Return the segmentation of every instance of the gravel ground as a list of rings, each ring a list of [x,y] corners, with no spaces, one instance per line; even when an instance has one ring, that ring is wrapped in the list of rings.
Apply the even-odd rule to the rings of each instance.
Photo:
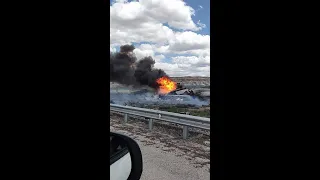
[[[141,149],[143,158],[143,173],[141,179],[142,180],[203,180],[210,179],[210,139],[207,137],[199,136],[195,136],[187,140],[183,140],[178,134],[180,133],[173,133],[174,129],[164,128],[160,126],[154,126],[154,131],[149,131],[147,128],[147,124],[142,121],[136,120],[130,120],[125,124],[122,123],[122,117],[116,116],[110,116],[110,131],[125,134],[137,141]]]

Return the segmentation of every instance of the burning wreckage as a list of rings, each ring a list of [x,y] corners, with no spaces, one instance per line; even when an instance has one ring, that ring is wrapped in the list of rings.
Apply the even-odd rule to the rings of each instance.
[[[192,106],[196,106],[196,107],[208,105],[210,104],[210,92],[205,91],[201,90],[195,90],[184,88],[177,89],[172,91],[167,94],[162,94],[152,89],[148,88],[120,88],[110,89],[110,97],[111,103],[119,104],[124,105],[129,105],[133,106],[146,107],[150,105],[154,105],[163,106],[169,105]]]
[[[146,57],[138,61],[137,60],[133,53],[134,46],[130,45],[125,45],[120,47],[120,52],[110,53],[110,79],[111,87],[114,83],[122,85],[122,87],[110,88],[110,103],[143,107],[150,105],[178,105],[197,106],[210,105],[210,93],[208,89],[187,89],[182,84],[174,82],[163,70],[153,68],[155,61],[150,57]]]

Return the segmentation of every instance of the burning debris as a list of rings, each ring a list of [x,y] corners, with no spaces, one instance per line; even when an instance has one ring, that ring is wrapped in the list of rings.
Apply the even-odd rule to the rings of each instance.
[[[177,83],[177,88],[169,93],[167,94],[170,95],[186,95],[199,98],[200,100],[205,101],[209,101],[210,97],[210,93],[209,89],[201,88],[190,89],[185,87],[179,83]]]
[[[152,105],[163,106],[174,105],[172,106],[184,105],[196,107],[200,107],[202,106],[209,105],[210,104],[206,101],[202,100],[196,96],[184,95],[173,95],[167,94],[163,95],[159,94],[156,92],[149,91],[144,89],[144,90],[130,92],[126,92],[122,91],[123,92],[110,91],[110,97],[111,103],[134,106],[139,107],[146,107]]]
[[[151,104],[167,104],[176,105],[183,104],[197,106],[207,105],[208,103],[199,98],[196,93],[191,90],[185,88],[180,84],[173,81],[163,70],[154,68],[155,61],[150,57],[146,57],[138,60],[133,53],[134,47],[133,45],[125,45],[120,47],[120,52],[112,53],[110,51],[110,82],[114,82],[138,89],[145,86],[149,87],[149,88],[134,92],[129,93],[117,92],[110,92],[111,102],[109,103],[124,104],[142,104],[146,105]]]
[[[159,91],[157,91],[161,94],[167,94],[176,89],[177,87],[177,83],[176,83],[168,78],[169,77],[162,77],[156,80],[158,81],[156,81],[159,85]]]

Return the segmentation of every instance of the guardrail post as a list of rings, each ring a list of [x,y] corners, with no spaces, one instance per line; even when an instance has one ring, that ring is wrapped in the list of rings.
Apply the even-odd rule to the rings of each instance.
[[[124,123],[127,123],[128,119],[128,114],[125,114],[124,117]]]
[[[184,124],[183,129],[183,139],[187,139],[188,133],[188,126],[185,126]]]
[[[148,124],[150,132],[153,128],[153,119],[149,119],[149,124]]]

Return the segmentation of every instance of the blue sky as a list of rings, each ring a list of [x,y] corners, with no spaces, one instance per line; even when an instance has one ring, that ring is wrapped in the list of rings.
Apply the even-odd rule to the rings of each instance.
[[[210,35],[210,0],[185,0],[186,3],[194,9],[196,10],[195,16],[193,16],[193,18],[197,23],[199,19],[203,24],[206,24],[206,28],[205,28],[201,30],[200,31],[201,34],[205,34]],[[202,10],[200,7],[198,6],[202,6]]]
[[[133,44],[136,48],[134,52],[138,59],[147,56],[152,56],[156,62],[155,66],[165,70],[169,75],[176,76],[194,75],[195,76],[209,76],[210,58],[210,0],[144,0],[138,1],[114,0],[110,0],[110,51],[118,51],[120,45],[129,44]],[[195,13],[195,15],[192,15],[192,8]]]

